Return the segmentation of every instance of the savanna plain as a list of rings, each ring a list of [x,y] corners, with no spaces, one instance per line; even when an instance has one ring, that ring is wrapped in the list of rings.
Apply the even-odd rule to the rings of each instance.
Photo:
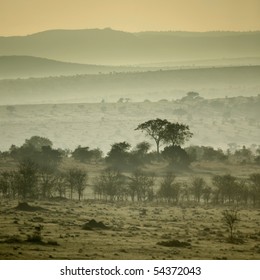
[[[259,123],[257,119],[259,96],[215,99],[208,100],[201,97],[196,93],[189,93],[181,99],[174,101],[149,102],[133,103],[123,99],[115,103],[81,104],[66,104],[1,106],[2,143],[12,143],[12,139],[24,139],[2,152],[0,162],[1,174],[0,259],[259,259],[260,254],[259,167],[259,146],[250,144],[258,139]],[[155,152],[155,142],[147,135],[134,129],[141,123],[152,118],[155,114],[168,120],[188,123],[193,135],[190,140],[193,144],[179,149],[184,152],[171,154],[165,153],[166,145],[161,145],[159,155]],[[247,146],[240,146],[235,142],[237,133],[243,138]],[[195,145],[202,141],[212,143],[212,147]],[[33,133],[54,139],[56,146],[46,137],[39,136],[27,137]],[[218,137],[222,139],[223,148],[214,148],[218,142]],[[114,144],[110,138],[118,137]],[[108,150],[106,155],[98,147],[104,151]],[[243,126],[243,132],[238,130]]]

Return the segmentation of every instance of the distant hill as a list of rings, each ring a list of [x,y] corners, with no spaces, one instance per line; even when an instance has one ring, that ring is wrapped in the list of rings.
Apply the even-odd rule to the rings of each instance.
[[[59,61],[36,57],[28,56],[0,56],[0,79],[24,78],[35,77],[62,76],[62,75],[67,76],[82,74],[90,74],[107,73],[115,71],[123,72],[130,71],[143,71],[148,69],[148,67],[109,66],[97,65],[92,65],[73,63],[68,63]],[[151,66],[150,65],[149,69],[156,68]]]
[[[55,148],[69,149],[73,150],[79,145],[92,148],[99,148],[106,153],[111,149],[111,144],[118,142],[127,141],[134,147],[142,141],[150,141],[153,151],[155,147],[155,143],[141,132],[135,130],[137,125],[150,119],[158,118],[188,124],[194,135],[187,145],[200,145],[228,149],[228,143],[249,147],[253,144],[259,145],[259,120],[260,94],[259,96],[210,99],[195,98],[191,99],[184,98],[171,102],[162,101],[158,102],[121,102],[113,103],[101,102],[94,104],[49,104],[14,106],[0,106],[0,151],[7,151],[12,144],[21,146],[25,140],[35,135],[46,137],[53,141]],[[246,165],[243,172],[247,172]]]
[[[229,67],[169,70],[153,71],[130,73],[118,73],[87,75],[83,75],[42,78],[36,78],[11,80],[0,80],[0,104],[19,104],[69,102],[99,102],[103,99],[109,102],[114,102],[121,98],[129,98],[134,101],[142,101],[146,99],[156,101],[162,99],[176,99],[182,97],[189,91],[198,91],[202,97],[213,98],[229,96],[253,96],[260,93],[260,66],[244,66],[242,67]]]
[[[201,33],[197,32],[148,32],[132,33],[117,31],[108,28],[106,29],[66,30],[54,30],[46,31],[26,36],[0,37],[0,56],[21,55],[42,57],[57,60],[78,63],[114,65],[164,62],[189,61],[193,60],[224,59],[254,57],[260,57],[260,32],[205,32]]]
[[[115,72],[141,72],[161,70],[165,70],[185,68],[188,69],[200,67],[225,66],[257,65],[260,65],[260,58],[240,58],[216,60],[186,61],[159,63],[131,66],[115,66],[101,65],[87,64],[71,63],[31,56],[19,56],[15,55],[13,56],[0,56],[0,79],[9,79],[26,78],[35,77],[33,78],[46,77],[69,76],[87,74],[103,74]]]

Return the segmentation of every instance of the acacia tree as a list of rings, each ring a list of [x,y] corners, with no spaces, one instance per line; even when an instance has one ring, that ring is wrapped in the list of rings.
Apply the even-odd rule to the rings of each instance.
[[[171,143],[172,146],[181,146],[193,136],[193,133],[190,132],[189,127],[188,125],[181,124],[177,122],[178,123],[167,123],[167,124],[164,131],[163,137],[163,141],[166,143]]]
[[[157,152],[158,156],[160,152],[159,150],[161,141],[164,139],[165,133],[165,129],[169,122],[165,119],[163,120],[158,118],[156,119],[147,121],[143,123],[139,124],[135,130],[141,130],[141,131],[146,133],[146,135],[150,136],[155,142],[156,144]]]
[[[143,131],[149,136],[156,142],[157,152],[158,156],[160,151],[159,150],[161,142],[163,142],[167,144],[170,143],[174,146],[178,146],[182,145],[188,140],[192,137],[193,134],[189,131],[189,126],[182,124],[176,123],[172,123],[165,119],[164,120],[157,118],[158,119],[148,121],[140,124],[138,126],[135,130],[139,130]]]

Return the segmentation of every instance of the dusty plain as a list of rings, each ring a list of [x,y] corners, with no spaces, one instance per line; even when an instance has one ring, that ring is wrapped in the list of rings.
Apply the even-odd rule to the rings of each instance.
[[[30,205],[42,207],[37,211],[24,211],[16,210],[17,201],[6,201],[0,200],[0,207],[1,211],[0,218],[1,229],[0,234],[0,259],[136,259],[250,259],[260,259],[260,210],[254,209],[241,209],[239,213],[240,221],[236,229],[236,235],[240,241],[236,244],[227,242],[228,232],[222,220],[223,207],[218,208],[204,205],[200,206],[173,206],[160,203],[146,204],[133,204],[129,202],[103,202],[91,200],[86,200],[81,202],[68,200],[60,201],[44,201],[30,202]],[[107,228],[95,228],[91,230],[85,230],[82,226],[92,219],[103,223]],[[41,232],[42,242],[28,242],[28,235],[33,235],[38,226],[42,226]],[[181,242],[186,242],[189,246],[163,246],[158,243],[177,239]]]

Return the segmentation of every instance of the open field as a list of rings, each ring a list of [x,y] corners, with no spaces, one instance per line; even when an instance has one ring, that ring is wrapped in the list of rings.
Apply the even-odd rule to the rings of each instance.
[[[116,203],[102,203],[89,200],[81,202],[71,201],[30,202],[30,205],[39,206],[43,208],[35,211],[21,211],[14,209],[17,205],[17,201],[0,201],[1,210],[0,221],[1,225],[0,236],[0,259],[260,259],[260,233],[259,229],[260,223],[259,217],[260,211],[251,209],[240,210],[239,214],[240,220],[236,229],[236,234],[239,238],[238,244],[227,243],[228,232],[222,221],[222,208],[213,208],[209,206],[195,207],[180,207],[155,204],[131,204],[126,202]],[[83,225],[92,219],[105,224],[105,229],[100,228],[89,230],[83,230]],[[26,241],[39,225],[43,226],[41,232],[42,242],[32,242]],[[159,245],[158,242],[168,242],[172,240],[177,240],[184,243],[170,247]]]

